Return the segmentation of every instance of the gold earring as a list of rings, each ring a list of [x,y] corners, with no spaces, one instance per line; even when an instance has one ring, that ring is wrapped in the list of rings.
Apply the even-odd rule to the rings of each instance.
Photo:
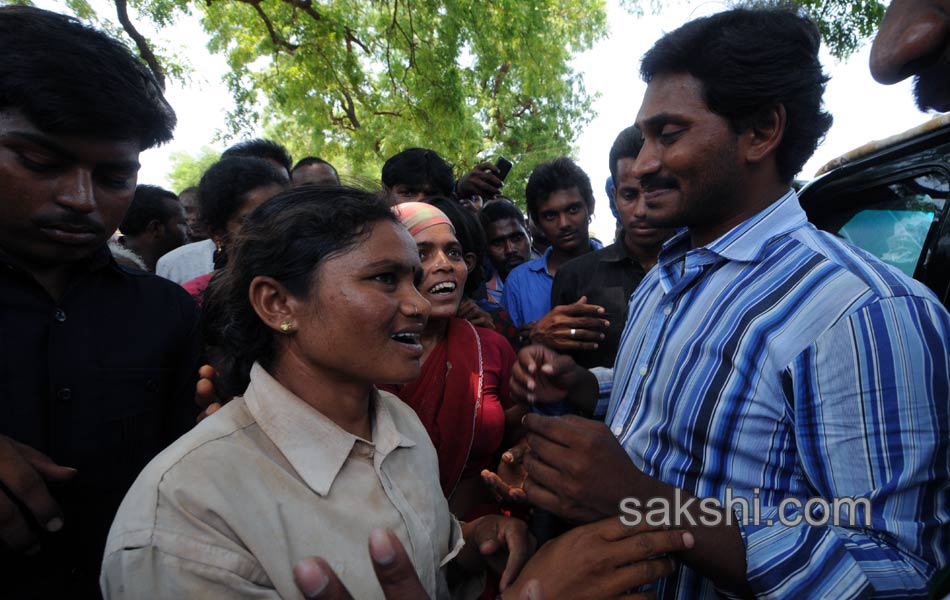
[[[281,330],[282,331],[286,333],[291,331],[292,329],[292,325],[290,321],[289,320],[285,320],[281,322],[279,326]]]

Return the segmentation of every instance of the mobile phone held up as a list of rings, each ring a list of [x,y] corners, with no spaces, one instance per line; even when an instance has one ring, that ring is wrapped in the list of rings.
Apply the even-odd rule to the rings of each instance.
[[[513,165],[511,161],[503,157],[499,157],[494,165],[498,169],[499,173],[498,178],[504,181],[511,169]]]

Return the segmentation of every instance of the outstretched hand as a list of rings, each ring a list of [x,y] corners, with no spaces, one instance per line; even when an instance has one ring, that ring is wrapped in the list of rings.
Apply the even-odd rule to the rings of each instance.
[[[486,565],[500,575],[499,589],[503,592],[518,575],[527,560],[535,550],[536,542],[528,532],[526,523],[519,519],[498,515],[487,515],[462,525],[463,534],[466,544],[456,559],[460,566],[472,572],[478,572]]]
[[[528,474],[522,463],[524,454],[529,450],[526,440],[522,439],[517,445],[502,454],[501,460],[495,472],[485,469],[481,473],[482,479],[499,501],[517,504],[527,504],[527,499],[523,487]]]
[[[375,573],[382,589],[384,600],[430,600],[402,544],[392,532],[382,529],[376,529],[370,534],[369,549]],[[311,600],[354,600],[351,595],[324,559],[317,557],[307,557],[299,562],[294,568],[294,578],[298,588],[305,597]],[[538,582],[525,580],[517,596],[512,596],[510,600],[543,600]]]

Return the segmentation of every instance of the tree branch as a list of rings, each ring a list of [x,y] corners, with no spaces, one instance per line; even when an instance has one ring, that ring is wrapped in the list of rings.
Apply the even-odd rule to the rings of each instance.
[[[286,3],[301,10],[315,21],[321,21],[322,17],[313,7],[312,0],[282,0]]]
[[[279,48],[284,48],[288,53],[293,54],[299,46],[291,43],[279,36],[269,18],[260,6],[261,0],[237,0],[240,2],[251,5],[264,23],[266,28],[273,43]]]
[[[165,90],[165,72],[156,56],[151,49],[147,39],[137,30],[129,18],[128,11],[127,0],[114,0],[118,18],[123,28],[135,43],[141,56],[157,80],[162,90]]]

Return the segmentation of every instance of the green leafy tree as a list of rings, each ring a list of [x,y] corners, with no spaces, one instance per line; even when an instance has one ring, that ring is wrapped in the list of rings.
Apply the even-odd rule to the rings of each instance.
[[[165,48],[156,48],[135,28],[135,19],[146,19],[159,28],[172,27],[182,13],[198,15],[209,38],[208,49],[225,56],[231,69],[225,80],[237,103],[229,118],[230,136],[239,135],[263,125],[269,135],[284,142],[295,156],[318,155],[334,163],[351,180],[376,182],[383,160],[409,146],[431,147],[455,164],[459,175],[476,163],[503,154],[517,165],[509,176],[506,194],[520,200],[529,170],[537,162],[570,152],[578,131],[590,120],[592,99],[584,87],[583,78],[570,67],[570,59],[606,36],[605,0],[322,0],[99,0],[112,2],[120,25],[158,77],[183,77],[187,68]],[[794,0],[815,17],[833,55],[844,58],[870,36],[884,14],[879,0]],[[685,0],[619,0],[629,11],[656,10]],[[64,0],[79,16],[109,28],[86,0]]]
[[[178,193],[188,187],[197,186],[203,173],[219,159],[219,153],[207,147],[202,147],[197,153],[191,154],[184,152],[175,152],[170,155],[171,169],[167,176],[168,181],[174,191]]]
[[[198,15],[209,38],[208,49],[224,55],[231,69],[225,82],[236,99],[236,108],[229,116],[229,135],[238,136],[261,126],[298,156],[318,155],[328,160],[352,180],[377,181],[383,160],[409,146],[430,147],[456,166],[458,176],[481,161],[504,155],[516,164],[507,181],[506,193],[519,199],[532,164],[571,152],[573,140],[590,119],[592,98],[584,88],[583,78],[570,67],[570,59],[607,35],[604,0],[324,0],[112,0],[119,23],[160,79],[183,76],[184,68],[166,49],[152,47],[135,26],[135,20],[146,20],[159,29],[173,26],[182,13]],[[65,0],[75,13],[108,29],[113,27],[84,0]]]

